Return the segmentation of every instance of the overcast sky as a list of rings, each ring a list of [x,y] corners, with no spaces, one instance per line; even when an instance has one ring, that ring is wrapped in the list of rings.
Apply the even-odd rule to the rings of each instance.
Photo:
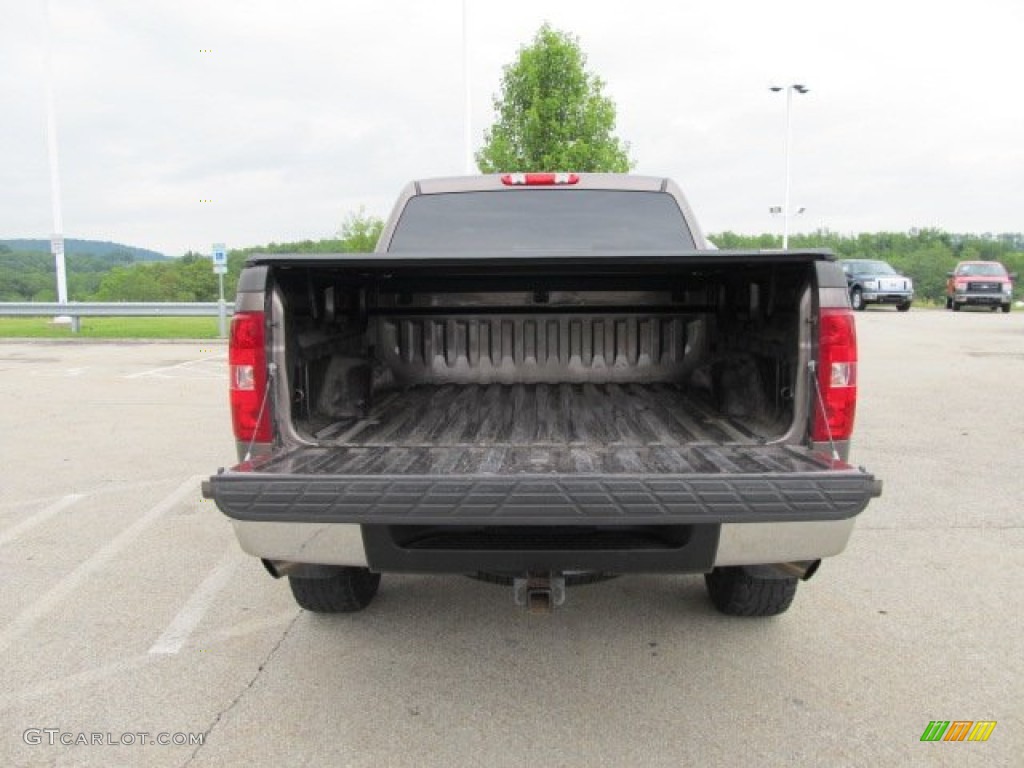
[[[986,0],[956,4],[919,0],[859,0],[855,2],[720,0],[714,3],[466,0],[474,149],[491,121],[502,70],[545,21],[578,36],[591,68],[618,109],[617,135],[630,143],[636,173],[669,176],[680,182],[706,231],[781,232],[781,221],[767,212],[784,197],[785,97],[768,86],[804,82],[811,92],[793,98],[792,202],[808,210],[791,224],[794,232],[826,228],[844,233],[929,227],[974,233],[1024,231],[1024,1]],[[309,0],[49,0],[64,231],[67,237],[112,240],[177,255],[222,241],[233,247],[335,235],[345,215],[361,207],[384,217],[403,184],[416,178],[462,174],[466,168],[463,60],[463,0],[348,2]],[[0,37],[0,237],[48,237],[53,228],[46,130],[45,0],[4,0]]]

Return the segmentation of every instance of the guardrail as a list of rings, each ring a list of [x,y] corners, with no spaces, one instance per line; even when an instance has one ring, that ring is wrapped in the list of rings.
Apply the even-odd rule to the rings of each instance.
[[[234,304],[227,302],[71,302],[64,304],[53,302],[0,302],[0,316],[70,317],[72,332],[77,333],[80,329],[80,317],[180,317],[215,316],[220,318],[220,337],[226,337],[226,317],[234,313]]]

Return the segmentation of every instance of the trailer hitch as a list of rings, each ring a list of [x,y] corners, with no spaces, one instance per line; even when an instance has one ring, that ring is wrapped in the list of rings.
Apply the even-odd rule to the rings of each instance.
[[[565,601],[565,580],[564,575],[545,572],[528,572],[525,577],[517,577],[513,579],[513,596],[516,605],[524,607],[532,614],[550,614],[554,607],[561,606]]]

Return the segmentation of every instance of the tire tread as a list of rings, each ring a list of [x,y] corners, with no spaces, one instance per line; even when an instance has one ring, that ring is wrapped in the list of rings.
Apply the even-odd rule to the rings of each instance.
[[[790,606],[794,598],[798,584],[798,578],[768,578],[753,576],[742,566],[715,568],[711,573],[705,574],[705,581],[709,596],[716,609],[727,615],[755,617],[773,616],[785,612]]]
[[[353,567],[340,568],[339,574],[326,578],[304,578],[289,576],[289,584],[294,598],[300,607],[312,612],[321,613],[347,613],[359,611],[367,607],[375,596],[380,582],[380,574],[371,572],[367,568]]]

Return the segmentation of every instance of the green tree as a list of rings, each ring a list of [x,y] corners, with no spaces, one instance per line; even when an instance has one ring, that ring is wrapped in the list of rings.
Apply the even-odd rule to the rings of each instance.
[[[577,38],[554,29],[546,22],[537,33],[531,45],[520,48],[516,61],[504,68],[501,93],[493,99],[498,121],[485,133],[485,143],[476,155],[477,166],[483,173],[538,171],[628,172],[633,164],[628,155],[629,146],[614,136],[616,109],[612,101],[603,95],[604,81],[586,70],[586,60]]]
[[[365,209],[361,207],[358,212],[348,214],[344,220],[339,235],[343,252],[356,253],[368,253],[374,250],[383,229],[384,222],[381,218],[367,215]]]

